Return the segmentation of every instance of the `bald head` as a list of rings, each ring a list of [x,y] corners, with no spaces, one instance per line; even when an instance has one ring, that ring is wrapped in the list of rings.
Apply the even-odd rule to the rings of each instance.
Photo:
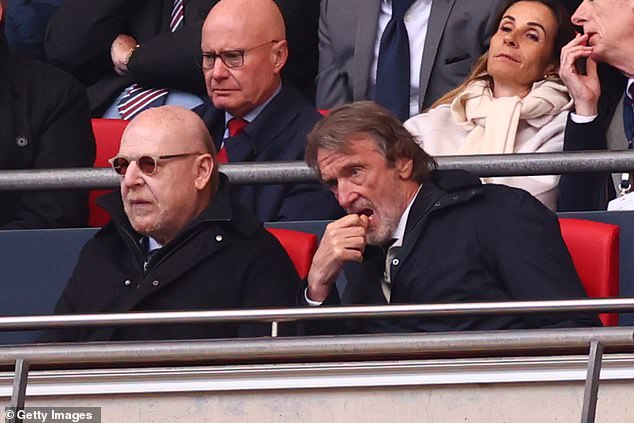
[[[141,113],[127,125],[122,137],[121,145],[123,146],[127,143],[138,143],[144,141],[153,145],[157,149],[188,150],[213,153],[213,142],[208,130],[200,117],[190,110],[177,106],[165,106],[149,109]]]
[[[285,24],[280,10],[274,0],[221,0],[212,8],[205,21],[202,31],[201,50],[207,57],[219,55],[230,51],[242,55],[242,65],[228,65],[218,58],[203,69],[208,94],[215,107],[226,111],[236,117],[243,117],[258,106],[264,103],[274,94],[281,83],[281,71],[288,57],[288,51],[285,33]]]
[[[246,37],[254,37],[253,40],[282,40],[286,39],[286,32],[284,20],[280,10],[276,3],[272,0],[221,0],[212,8],[205,22],[205,27],[212,25],[219,28],[223,28],[231,30],[238,28],[238,32],[244,35],[237,40],[246,40]]]

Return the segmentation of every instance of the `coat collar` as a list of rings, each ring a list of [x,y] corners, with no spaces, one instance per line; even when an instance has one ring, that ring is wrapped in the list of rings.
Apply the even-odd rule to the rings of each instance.
[[[420,192],[412,206],[406,227],[405,239],[423,217],[433,211],[450,207],[470,200],[470,199],[483,193],[483,187],[479,178],[471,173],[461,170],[434,170],[427,181],[424,182]]]
[[[460,205],[484,194],[484,188],[479,178],[471,173],[461,170],[437,170],[432,172],[430,177],[423,185],[411,208],[407,223],[402,245],[399,254],[401,261],[405,261],[417,244],[417,242],[430,220],[429,216],[455,206],[461,207]],[[394,269],[392,275],[393,281],[397,281],[398,269]]]

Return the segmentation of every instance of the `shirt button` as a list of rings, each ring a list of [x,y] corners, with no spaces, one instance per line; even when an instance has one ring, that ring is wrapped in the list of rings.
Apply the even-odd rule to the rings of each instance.
[[[156,287],[157,286],[159,285],[159,281],[158,280],[154,280],[152,283],[152,285]]]
[[[131,280],[128,279],[124,281],[124,286],[130,286],[131,284]]]
[[[440,207],[441,203],[440,205],[440,202],[437,202],[433,205],[436,207]]]
[[[400,260],[398,258],[394,258],[392,261],[392,265],[397,266],[400,264]]]
[[[215,236],[215,238],[217,242],[219,242],[223,240],[223,236],[219,234]]]

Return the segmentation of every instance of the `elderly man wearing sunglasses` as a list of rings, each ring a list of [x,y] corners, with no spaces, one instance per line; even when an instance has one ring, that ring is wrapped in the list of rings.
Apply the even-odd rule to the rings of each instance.
[[[164,106],[143,112],[128,125],[123,135],[119,153],[110,160],[113,168],[121,177],[120,191],[102,198],[101,205],[112,215],[112,221],[97,233],[84,247],[72,277],[56,307],[56,314],[172,310],[194,310],[294,306],[298,276],[282,248],[253,215],[229,197],[226,177],[218,172],[212,140],[203,122],[194,112],[175,106]],[[266,335],[271,330],[266,324],[205,324],[201,325],[167,325],[136,327],[63,329],[49,336],[48,341],[206,338]],[[287,326],[282,329],[292,334],[292,328]]]

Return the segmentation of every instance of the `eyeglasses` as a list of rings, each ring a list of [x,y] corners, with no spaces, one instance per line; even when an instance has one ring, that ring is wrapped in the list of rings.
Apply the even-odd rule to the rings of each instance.
[[[219,58],[226,67],[231,69],[240,67],[244,65],[244,57],[245,53],[262,47],[272,43],[277,43],[279,40],[271,40],[247,49],[224,50],[218,53],[212,52],[202,52],[201,55],[196,57],[196,61],[199,66],[204,69],[213,69],[216,59]]]
[[[143,155],[136,158],[132,158],[122,155],[116,156],[108,160],[115,172],[120,175],[125,175],[126,172],[131,162],[136,161],[139,168],[143,174],[150,176],[155,174],[159,165],[159,161],[162,160],[177,158],[205,154],[203,153],[184,153],[180,154],[175,154],[158,156],[148,155]]]

